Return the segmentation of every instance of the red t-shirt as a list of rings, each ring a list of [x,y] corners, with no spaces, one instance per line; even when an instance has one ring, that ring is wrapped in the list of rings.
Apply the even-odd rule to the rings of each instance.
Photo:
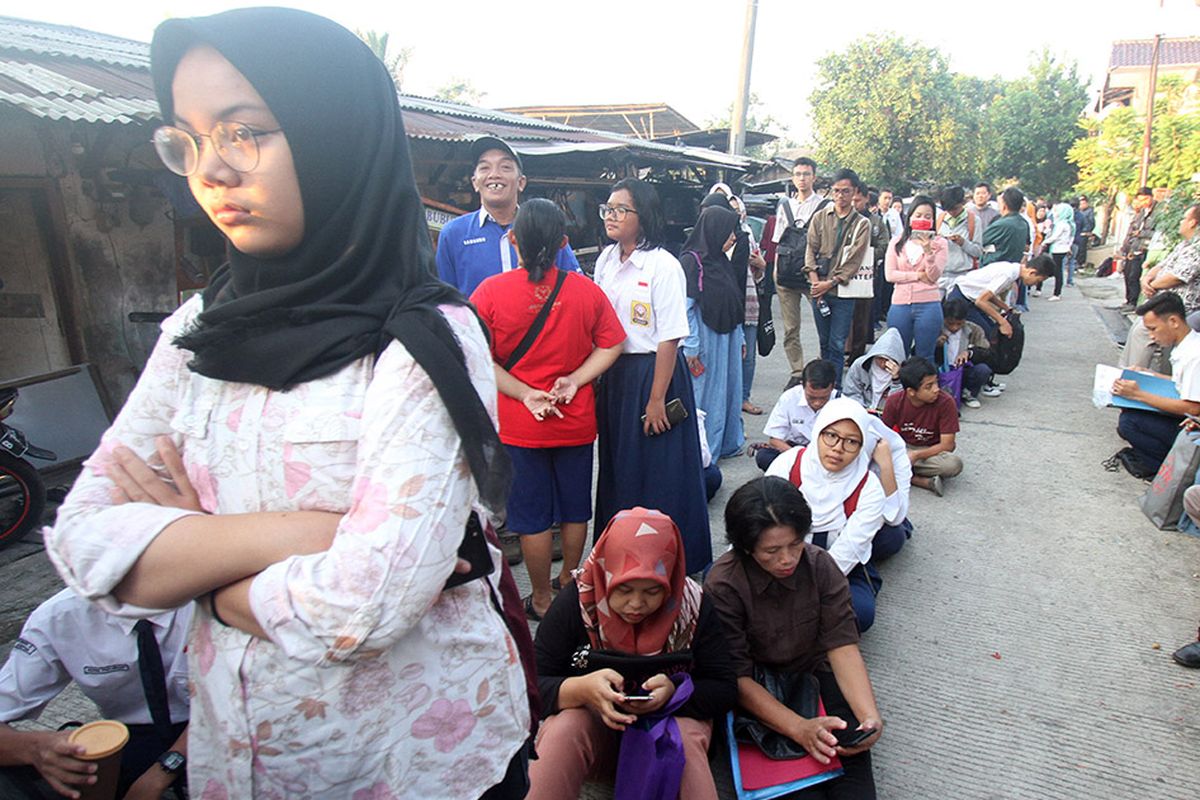
[[[585,275],[569,273],[536,341],[511,371],[512,375],[535,389],[549,391],[558,377],[569,375],[585,361],[595,348],[615,347],[624,341],[625,333],[605,293]],[[559,271],[551,268],[538,283],[531,283],[525,269],[516,269],[485,279],[470,298],[492,334],[491,350],[494,361],[502,366],[526,334],[553,288]],[[581,386],[570,403],[558,405],[564,418],[549,416],[539,423],[521,402],[499,392],[500,440],[506,444],[532,448],[578,446],[593,443],[597,433],[593,384]]]
[[[956,404],[952,398],[944,391],[939,392],[937,400],[931,404],[916,406],[908,398],[905,390],[890,393],[885,403],[882,415],[884,424],[899,433],[907,444],[918,447],[928,447],[939,443],[941,434],[958,432],[960,428]]]

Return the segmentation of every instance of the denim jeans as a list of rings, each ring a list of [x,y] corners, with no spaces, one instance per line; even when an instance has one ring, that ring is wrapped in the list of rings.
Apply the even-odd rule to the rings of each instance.
[[[745,351],[742,362],[743,380],[742,403],[750,401],[751,390],[755,371],[757,355],[757,334],[758,328],[757,324],[743,324],[744,333]]]
[[[928,359],[932,364],[937,340],[941,333],[943,324],[943,314],[941,304],[936,302],[909,304],[893,304],[889,310],[887,319],[888,327],[896,328],[900,332],[906,354],[915,350],[915,355]]]
[[[852,324],[855,305],[855,298],[841,298],[826,294],[820,299],[827,303],[831,313],[827,316],[822,315],[819,309],[819,301],[812,301],[813,312],[820,341],[820,357],[832,363],[836,374],[836,386],[841,386],[845,360],[845,344]]]

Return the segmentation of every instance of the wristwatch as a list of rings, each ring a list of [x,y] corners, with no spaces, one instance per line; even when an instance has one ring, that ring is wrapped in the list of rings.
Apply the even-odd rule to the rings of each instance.
[[[160,756],[157,760],[158,765],[168,774],[174,776],[178,775],[184,768],[186,764],[186,758],[182,753],[173,750],[167,752]]]

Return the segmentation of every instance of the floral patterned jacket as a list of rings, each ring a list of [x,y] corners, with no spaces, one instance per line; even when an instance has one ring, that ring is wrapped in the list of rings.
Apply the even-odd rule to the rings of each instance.
[[[169,318],[138,385],[81,474],[46,535],[47,553],[71,588],[117,615],[148,616],[158,611],[123,605],[111,593],[159,531],[190,511],[140,503],[112,504],[106,468],[118,443],[150,460],[158,434],[173,437],[207,514],[320,509],[345,514],[328,552],[290,558],[261,572],[251,584],[251,610],[271,639],[263,640],[215,623],[200,603],[188,646],[193,695],[189,741],[189,786],[199,800],[338,798],[366,800],[406,797],[475,797],[502,779],[510,759],[528,735],[529,712],[516,648],[480,579],[443,592],[477,493],[451,422],[430,379],[400,343],[392,342],[377,361],[368,356],[330,375],[285,392],[206,378],[187,369],[189,354],[170,343],[201,309],[196,297]],[[495,419],[496,389],[489,349],[469,309],[442,308],[464,350],[474,385]]]

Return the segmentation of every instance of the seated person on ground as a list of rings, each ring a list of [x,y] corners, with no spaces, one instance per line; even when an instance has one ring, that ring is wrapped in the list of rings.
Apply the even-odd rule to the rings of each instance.
[[[873,455],[869,468],[880,480],[885,492],[884,515],[884,530],[890,526],[902,528],[906,538],[910,538],[913,527],[907,518],[909,506],[913,471],[906,444],[900,434],[886,426],[879,416],[869,415],[869,427],[864,448]],[[883,536],[877,534],[873,552],[873,560],[878,561],[893,554],[884,547],[881,552],[881,541],[894,541],[894,535],[885,531]],[[892,468],[890,475],[884,473],[876,459],[883,455],[878,449],[880,440],[886,444],[890,452]]]
[[[736,672],[740,712],[758,719],[771,729],[785,735],[823,764],[836,754],[842,761],[844,775],[797,796],[851,800],[876,797],[869,749],[879,740],[883,727],[859,644],[848,585],[831,554],[805,541],[813,518],[803,496],[786,481],[768,476],[751,481],[734,492],[725,509],[726,535],[732,549],[716,560],[705,582],[705,590],[725,624],[731,661]],[[805,719],[775,697],[755,678],[769,673],[799,676],[810,672],[818,681],[826,715]],[[860,730],[876,731],[860,745],[849,748],[838,747],[834,732]]]
[[[966,273],[956,278],[947,298],[961,297],[971,304],[967,319],[978,324],[984,330],[990,341],[994,342],[998,336],[1012,336],[1012,327],[1003,315],[1013,310],[1007,301],[1008,293],[1018,281],[1026,286],[1032,286],[1053,276],[1055,268],[1054,260],[1048,255],[1042,255],[1029,260],[1028,264],[999,261]]]
[[[722,484],[723,478],[719,465],[713,460],[707,441],[704,421],[706,416],[706,411],[697,407],[696,412],[698,429],[700,438],[701,462],[707,500],[711,501]]]
[[[1200,326],[1200,237],[1195,235],[1200,227],[1200,204],[1189,207],[1180,220],[1179,232],[1182,239],[1166,258],[1145,272],[1141,278],[1141,291],[1149,298],[1162,290],[1179,294],[1184,303],[1190,326],[1196,329]],[[1123,367],[1146,368],[1161,372],[1169,370],[1169,349],[1156,345],[1150,338],[1139,316],[1130,327],[1119,364]]]
[[[891,395],[886,403],[882,418],[886,425],[899,433],[906,443],[913,468],[913,484],[931,490],[940,497],[943,493],[943,478],[958,476],[963,468],[963,460],[953,452],[956,448],[956,435],[959,430],[958,411],[954,400],[939,387],[936,367],[926,359],[913,357],[901,365],[900,376],[905,391]]]
[[[881,410],[889,393],[899,390],[898,375],[899,366],[907,357],[900,332],[894,328],[888,328],[862,357],[854,361],[846,373],[843,383],[843,395],[857,401],[868,410],[876,413]]]
[[[792,447],[806,445],[811,441],[812,426],[817,414],[831,398],[839,396],[835,388],[836,372],[831,362],[815,358],[806,365],[801,375],[801,384],[786,390],[781,394],[770,414],[763,433],[770,438],[766,446],[760,447],[755,456],[758,467],[765,471],[778,454]]]
[[[1200,630],[1198,630],[1198,640],[1189,643],[1181,647],[1173,653],[1173,659],[1182,666],[1193,668],[1200,668]],[[1184,510],[1193,525],[1200,527],[1200,485],[1193,485],[1184,492]],[[1195,423],[1189,421],[1188,426],[1191,431],[1196,429]]]
[[[898,552],[909,536],[908,526],[885,524],[884,515],[888,497],[899,492],[889,443],[872,433],[871,416],[858,403],[845,397],[831,400],[818,415],[813,428],[813,443],[805,448],[793,448],[776,459],[767,471],[767,476],[784,478],[800,489],[812,512],[812,529],[806,540],[828,551],[848,581],[860,632],[865,632],[874,622],[877,597],[882,581],[874,564]]]
[[[192,615],[192,604],[142,620],[113,616],[65,588],[36,608],[28,618],[0,674],[0,798],[50,798],[78,790],[89,780],[92,762],[82,761],[68,740],[69,731],[17,731],[7,723],[37,718],[49,703],[73,681],[87,698],[98,706],[102,717],[126,723],[131,736],[122,753],[117,797],[159,798],[175,781],[185,781],[186,730],[189,710],[185,648]],[[161,719],[155,720],[141,676],[141,664],[150,664],[156,650],[165,679],[167,709],[156,709]],[[139,659],[142,630],[153,633],[154,642]]]
[[[677,727],[672,740],[682,743],[683,771],[655,777],[677,787],[680,798],[716,799],[717,793],[706,755],[714,718],[720,718],[736,704],[737,686],[723,626],[710,598],[687,576],[682,541],[676,525],[659,511],[636,508],[615,514],[572,583],[559,593],[538,629],[535,642],[539,691],[545,715],[537,740],[537,759],[530,762],[530,800],[559,800],[578,797],[586,778],[610,775],[619,757],[671,762],[662,752],[666,733],[646,734],[646,723],[663,719]],[[636,796],[642,786],[621,786],[619,771],[616,796]],[[650,695],[648,700],[628,699],[634,695]]]
[[[1113,383],[1112,394],[1141,402],[1153,407],[1155,411],[1127,408],[1121,411],[1118,423],[1118,433],[1132,448],[1132,455],[1148,476],[1157,472],[1179,433],[1179,427],[1185,414],[1200,415],[1200,336],[1187,325],[1183,300],[1176,293],[1164,292],[1155,295],[1136,309],[1150,337],[1156,342],[1170,349],[1171,376],[1159,375],[1173,381],[1180,398],[1167,398],[1144,391],[1135,381],[1118,379]]]
[[[948,368],[963,366],[963,401],[970,408],[980,408],[979,395],[995,397],[1000,395],[1000,391],[988,386],[994,372],[988,362],[991,354],[988,340],[982,328],[977,324],[968,320],[970,305],[963,298],[951,298],[943,301],[943,330],[938,342],[941,349],[940,362]]]

